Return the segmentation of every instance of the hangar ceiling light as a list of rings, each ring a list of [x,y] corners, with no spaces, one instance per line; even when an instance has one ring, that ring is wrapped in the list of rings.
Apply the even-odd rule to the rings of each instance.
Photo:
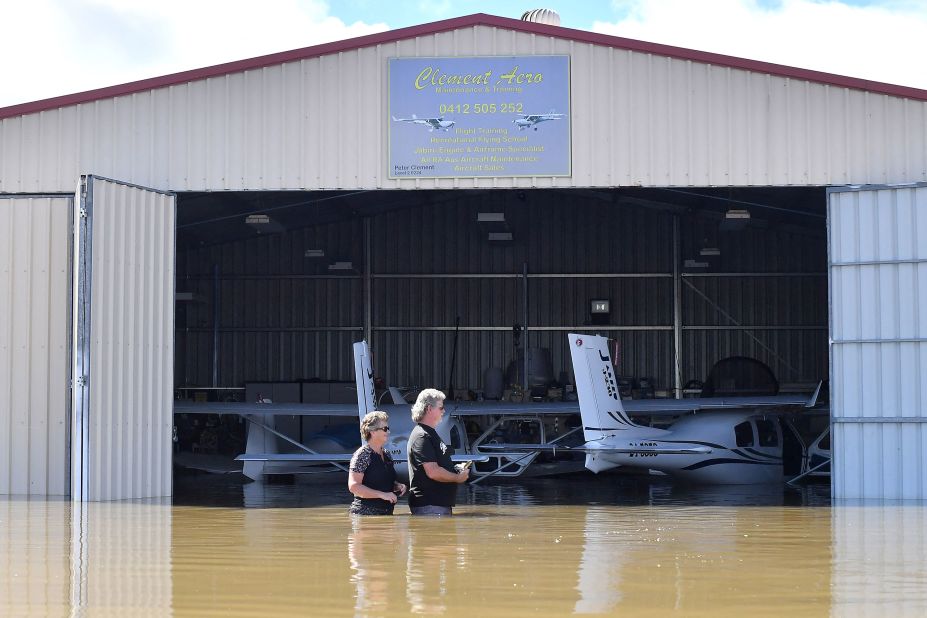
[[[718,228],[722,231],[736,231],[744,229],[750,223],[751,215],[749,211],[745,209],[728,209]]]
[[[265,214],[251,214],[246,217],[244,223],[259,233],[276,233],[285,231],[285,228],[277,221]]]
[[[477,222],[498,222],[505,223],[505,214],[502,212],[478,212]]]

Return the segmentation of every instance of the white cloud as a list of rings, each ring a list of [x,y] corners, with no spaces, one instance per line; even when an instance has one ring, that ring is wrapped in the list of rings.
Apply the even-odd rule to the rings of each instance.
[[[387,30],[386,23],[344,23],[323,0],[52,0],[6,0],[3,9],[4,34],[0,39],[0,106],[40,99]],[[927,89],[927,72],[922,59],[927,58],[927,0],[852,1],[855,6],[833,0],[612,0],[613,9],[624,18],[613,22],[597,21],[592,28],[599,32]],[[416,13],[422,22],[439,16],[432,11],[448,11],[449,0],[415,0]]]
[[[838,1],[790,0],[760,2],[756,0],[712,0],[708,2],[685,0],[614,0],[613,6],[624,18],[616,22],[594,22],[593,30],[614,35],[862,78],[927,89],[927,72],[923,60],[927,55],[927,2],[898,2],[853,6]]]
[[[388,30],[386,24],[346,23],[329,13],[328,4],[317,0],[100,0],[15,0],[4,7],[4,36],[0,38],[0,84],[0,106],[66,94],[226,62]]]

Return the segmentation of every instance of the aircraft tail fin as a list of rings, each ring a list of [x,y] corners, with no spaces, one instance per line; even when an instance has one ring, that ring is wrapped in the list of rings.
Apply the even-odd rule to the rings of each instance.
[[[361,341],[353,344],[354,361],[359,418],[362,420],[367,413],[376,409],[372,366],[369,347],[366,341]]]
[[[607,339],[600,336],[569,334],[568,338],[585,437],[587,441],[600,439],[604,436],[625,432],[632,429],[649,429],[632,422],[625,411],[621,401],[614,369],[610,358]]]

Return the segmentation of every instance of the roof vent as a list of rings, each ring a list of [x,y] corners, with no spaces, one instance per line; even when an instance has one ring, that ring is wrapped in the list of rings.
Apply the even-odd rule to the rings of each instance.
[[[521,20],[529,22],[538,23],[555,26],[560,26],[560,16],[555,10],[543,8],[527,11],[521,16]]]

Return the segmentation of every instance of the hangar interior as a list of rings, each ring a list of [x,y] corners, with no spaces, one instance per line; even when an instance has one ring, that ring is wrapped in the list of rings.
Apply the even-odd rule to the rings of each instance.
[[[783,388],[814,383],[828,376],[826,206],[825,187],[739,187],[733,188],[507,189],[463,190],[179,193],[177,204],[176,388],[241,387],[251,382],[354,381],[351,343],[369,336],[376,373],[386,384],[415,390],[429,386],[481,393],[488,368],[500,368],[511,383],[513,361],[526,349],[549,350],[551,382],[571,382],[566,332],[593,332],[615,339],[618,371],[658,395],[673,396],[675,385],[674,351],[678,335],[681,351],[678,385],[704,379],[714,363],[728,356],[747,356],[767,363]],[[606,313],[592,313],[592,302],[609,301]]]

